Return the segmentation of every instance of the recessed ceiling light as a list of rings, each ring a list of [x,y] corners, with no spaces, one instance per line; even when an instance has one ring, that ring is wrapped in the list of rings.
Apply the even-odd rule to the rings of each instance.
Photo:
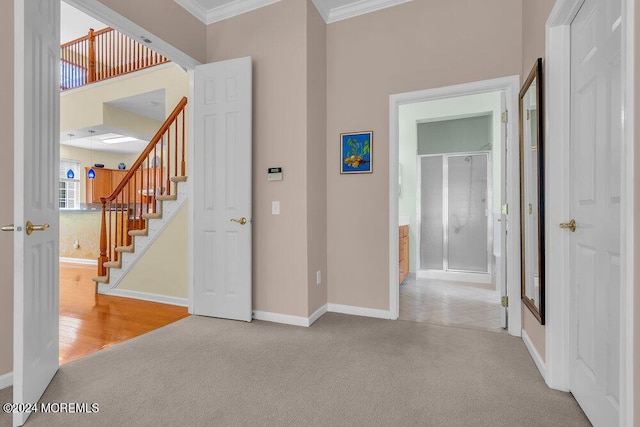
[[[135,141],[138,139],[136,138],[126,136],[122,136],[122,137],[111,138],[107,139],[103,139],[102,142],[108,144],[112,144],[128,142]]]

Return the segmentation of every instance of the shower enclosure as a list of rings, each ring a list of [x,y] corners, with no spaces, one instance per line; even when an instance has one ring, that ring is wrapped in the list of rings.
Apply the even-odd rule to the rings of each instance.
[[[484,283],[491,283],[491,222],[489,216],[491,204],[491,173],[489,152],[472,152],[466,153],[427,155],[418,156],[418,201],[417,206],[418,232],[418,277],[476,281]]]

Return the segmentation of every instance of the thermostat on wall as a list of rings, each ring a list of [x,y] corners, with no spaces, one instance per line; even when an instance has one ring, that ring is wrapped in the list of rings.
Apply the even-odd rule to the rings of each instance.
[[[283,179],[282,167],[271,167],[273,168],[268,168],[268,181],[282,181]]]

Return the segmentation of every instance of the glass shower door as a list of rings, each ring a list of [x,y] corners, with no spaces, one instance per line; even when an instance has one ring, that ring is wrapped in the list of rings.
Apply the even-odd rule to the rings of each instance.
[[[420,270],[429,270],[489,273],[488,199],[488,153],[472,153],[466,154],[420,156],[420,206]]]
[[[448,250],[448,270],[488,273],[488,260],[487,181],[487,155],[483,154],[448,156],[448,226],[447,230]]]

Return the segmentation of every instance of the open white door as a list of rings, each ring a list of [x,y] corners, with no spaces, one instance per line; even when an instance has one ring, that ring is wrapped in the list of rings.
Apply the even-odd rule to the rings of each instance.
[[[571,103],[570,214],[575,223],[567,224],[566,231],[570,237],[570,285],[571,299],[570,322],[570,390],[594,426],[619,426],[620,389],[620,342],[621,230],[622,177],[622,123],[621,22],[621,6],[618,0],[585,0],[571,25]]]
[[[494,242],[494,253],[496,257],[496,277],[497,289],[500,293],[502,301],[506,302],[508,293],[507,286],[507,256],[508,252],[506,247],[507,243],[506,237],[508,225],[508,218],[506,210],[507,198],[507,151],[508,117],[506,96],[505,92],[501,92],[501,110],[503,114],[501,122],[501,141],[500,150],[501,154],[500,161],[500,198],[501,212],[498,213],[498,219],[496,224],[494,224],[495,229],[494,233],[495,237]],[[508,327],[508,308],[504,302],[501,312],[501,327],[507,329]],[[513,297],[513,303],[519,308],[519,298]]]
[[[192,313],[202,315],[247,321],[251,321],[252,315],[252,69],[251,57],[232,60],[197,66],[195,70],[193,111],[194,123],[193,172],[193,260],[194,276]]]
[[[59,151],[58,147],[59,129],[59,26],[60,2],[48,0],[14,1],[16,18],[15,39],[15,128],[14,157],[15,176],[14,193],[14,226],[14,399],[15,403],[37,403],[58,368],[58,276],[59,232],[58,201]],[[30,413],[14,413],[13,424],[17,426],[24,424]]]

